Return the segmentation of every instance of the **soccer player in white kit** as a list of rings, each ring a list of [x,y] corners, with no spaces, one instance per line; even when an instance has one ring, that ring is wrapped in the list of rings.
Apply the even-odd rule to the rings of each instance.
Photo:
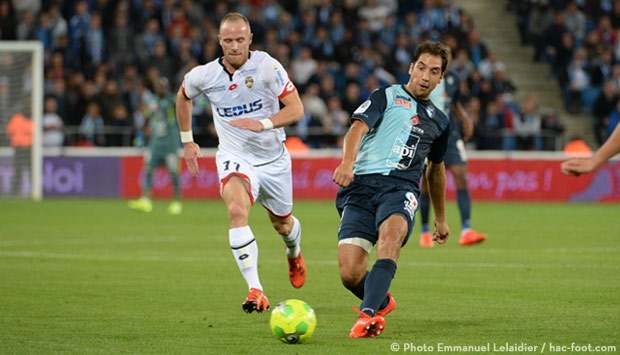
[[[303,105],[298,92],[281,64],[267,53],[260,51],[249,51],[253,36],[247,18],[239,13],[229,13],[221,20],[218,37],[224,56],[203,65],[197,66],[186,74],[177,95],[176,111],[188,170],[195,177],[199,171],[197,158],[201,156],[199,145],[193,142],[192,129],[192,99],[202,94],[206,94],[212,105],[215,126],[219,139],[216,161],[220,183],[220,192],[227,206],[230,223],[229,236],[230,245],[238,266],[248,285],[249,294],[242,306],[247,313],[269,310],[269,302],[263,291],[257,270],[258,247],[248,221],[250,210],[254,202],[263,205],[267,211],[272,224],[285,243],[291,284],[298,289],[305,283],[306,271],[300,248],[301,230],[299,220],[292,215],[293,204],[291,158],[284,145],[285,135],[283,127],[298,121],[303,115]]]

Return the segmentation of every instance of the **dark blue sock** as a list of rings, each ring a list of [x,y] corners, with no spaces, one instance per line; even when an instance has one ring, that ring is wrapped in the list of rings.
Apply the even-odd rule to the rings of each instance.
[[[422,232],[428,232],[430,231],[429,226],[430,204],[430,197],[428,193],[421,193],[420,198],[420,211],[422,228]]]
[[[390,259],[378,259],[367,276],[365,284],[364,298],[361,305],[361,310],[371,316],[374,316],[376,312],[384,302],[397,268],[396,263]]]
[[[351,287],[345,286],[350,291],[361,300],[365,299],[364,298],[364,293],[365,283],[369,272],[367,271],[359,283],[355,286]]]
[[[471,198],[468,189],[461,189],[457,191],[457,202],[460,213],[461,219],[462,229],[466,229],[470,228],[471,204]]]

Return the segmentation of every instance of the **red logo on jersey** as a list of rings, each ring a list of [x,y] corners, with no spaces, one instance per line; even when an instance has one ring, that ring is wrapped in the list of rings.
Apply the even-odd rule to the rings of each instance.
[[[411,109],[412,105],[411,102],[405,101],[407,100],[399,99],[395,99],[395,104],[397,105],[401,105],[406,107],[410,109]]]
[[[411,121],[413,125],[417,125],[421,123],[418,115],[416,115],[411,117]]]
[[[237,84],[233,84],[229,86],[228,90],[231,91],[235,90],[238,86]]]

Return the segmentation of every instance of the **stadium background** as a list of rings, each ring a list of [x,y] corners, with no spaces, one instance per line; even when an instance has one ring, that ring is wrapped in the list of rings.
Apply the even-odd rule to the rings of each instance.
[[[495,84],[491,93],[470,93],[475,86],[472,71],[468,71],[467,103],[492,101],[495,94],[508,103],[502,124],[492,127],[500,138],[495,146],[481,144],[486,116],[485,108],[469,110],[476,123],[476,137],[467,145],[470,152],[470,182],[474,199],[486,200],[615,201],[619,199],[618,162],[611,162],[597,174],[579,179],[568,179],[560,174],[558,164],[565,157],[561,149],[573,139],[582,139],[594,150],[599,144],[592,129],[595,119],[591,105],[586,99],[579,108],[567,107],[564,98],[565,88],[551,70],[556,60],[549,56],[533,60],[534,44],[519,37],[518,24],[543,4],[553,13],[564,13],[570,1],[416,1],[301,1],[295,2],[257,1],[84,1],[12,2],[0,1],[3,39],[36,39],[43,42],[45,49],[45,95],[58,101],[57,114],[64,123],[64,140],[59,147],[46,146],[44,150],[43,188],[46,196],[92,196],[133,197],[138,195],[141,178],[142,117],[137,99],[140,85],[152,63],[170,80],[170,90],[176,90],[180,76],[188,67],[215,57],[218,51],[214,36],[218,18],[228,10],[245,11],[254,22],[255,48],[268,49],[288,67],[302,94],[307,110],[304,122],[288,129],[290,135],[301,137],[310,150],[306,153],[295,152],[296,196],[302,198],[331,198],[336,190],[327,177],[337,160],[339,139],[347,126],[338,126],[338,117],[347,116],[375,87],[406,79],[403,70],[407,62],[398,50],[397,33],[407,32],[408,38],[405,53],[423,38],[440,39],[475,56],[469,34],[478,31],[486,54],[493,52],[499,63],[491,63],[492,70],[505,72],[504,78],[489,78],[490,83],[503,80],[503,84]],[[540,119],[552,112],[560,118],[561,128],[553,131],[541,125],[536,133],[520,132],[515,120],[522,116],[523,104],[531,95],[537,99],[536,116]],[[203,177],[196,182],[184,177],[184,196],[189,197],[217,197],[217,183],[212,180],[212,156],[204,160]],[[86,106],[95,101],[102,109],[101,141],[79,132]],[[194,119],[198,142],[205,147],[215,146],[218,139],[211,134],[208,101]],[[597,31],[603,14],[616,19],[618,14],[602,3],[598,9],[578,1],[587,19],[587,31]],[[155,197],[167,197],[171,188],[164,173],[156,177]],[[111,107],[119,104],[126,107],[127,117],[110,117]],[[130,20],[125,34],[112,22],[128,16]],[[360,92],[352,102],[345,93],[352,81]],[[417,14],[418,24],[407,27],[405,13]],[[591,100],[603,85],[592,83],[587,96]],[[348,29],[356,36],[351,44],[343,39]],[[520,137],[532,138],[527,145],[516,144]],[[341,110],[327,105],[333,100],[340,101]],[[311,47],[310,59],[302,54],[304,46]],[[591,58],[591,68],[601,64],[599,58]],[[302,39],[295,43],[291,33],[301,33]],[[485,65],[472,60],[477,73]],[[176,29],[183,29],[187,32],[178,38]],[[95,28],[96,18],[101,19],[101,28]],[[449,184],[449,198],[453,198],[453,186]],[[158,54],[156,47],[164,48],[164,55]],[[390,17],[395,20],[393,29],[389,27]],[[9,185],[4,181],[0,186],[6,191]],[[155,21],[159,27],[150,32]],[[316,68],[310,73],[303,72],[309,68]],[[432,18],[439,15],[444,22]],[[370,13],[366,22],[363,13]]]

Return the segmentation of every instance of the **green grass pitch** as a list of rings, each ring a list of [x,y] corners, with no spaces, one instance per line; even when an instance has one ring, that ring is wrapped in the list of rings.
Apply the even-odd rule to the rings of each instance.
[[[302,246],[308,269],[307,285],[297,291],[289,285],[283,243],[270,227],[263,207],[254,206],[250,221],[260,247],[259,272],[271,305],[288,298],[305,299],[316,311],[318,323],[314,336],[304,345],[281,344],[269,331],[269,314],[245,314],[240,306],[248,291],[229,249],[226,211],[222,201],[185,201],[183,215],[170,217],[166,212],[167,201],[155,201],[155,210],[147,215],[128,210],[126,201],[113,199],[47,199],[40,203],[0,199],[0,354],[386,354],[410,352],[412,346],[424,353],[462,353],[465,346],[478,347],[468,353],[517,352],[550,352],[550,346],[565,346],[568,353],[612,345],[620,352],[620,207],[616,204],[473,203],[474,228],[489,235],[486,243],[465,248],[458,245],[459,217],[454,201],[448,204],[448,215],[453,234],[446,245],[425,249],[418,247],[419,224],[402,254],[391,290],[397,302],[396,310],[388,316],[385,333],[374,339],[348,339],[348,333],[357,316],[351,307],[360,303],[339,283],[335,237],[339,220],[332,202],[297,201],[294,213],[302,221],[303,237]]]

